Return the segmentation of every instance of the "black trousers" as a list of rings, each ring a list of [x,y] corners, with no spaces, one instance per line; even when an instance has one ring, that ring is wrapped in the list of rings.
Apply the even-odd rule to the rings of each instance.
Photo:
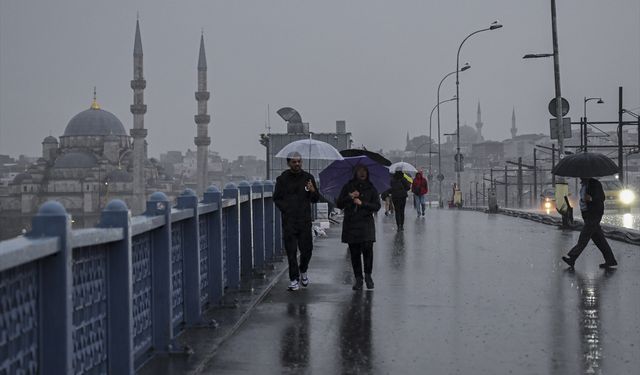
[[[355,278],[363,278],[362,259],[364,260],[364,274],[372,274],[373,258],[373,242],[367,241],[369,242],[355,243],[350,243],[349,248],[351,257],[351,261]]]
[[[569,251],[568,256],[574,259],[578,258],[587,245],[590,239],[591,239],[598,248],[602,254],[605,262],[610,263],[617,262],[611,248],[604,235],[600,226],[602,215],[595,215],[583,214],[584,225],[580,233],[577,244]]]
[[[393,203],[395,208],[395,215],[396,223],[399,227],[404,225],[405,213],[406,198],[401,198],[399,199],[393,199]]]
[[[302,272],[307,272],[308,267],[312,254],[313,243],[312,236],[311,222],[293,222],[291,223],[283,221],[283,239],[285,248],[287,255],[289,267],[289,277],[291,281],[295,280],[299,280],[299,274]],[[300,261],[298,265],[297,254],[299,248],[300,254]]]

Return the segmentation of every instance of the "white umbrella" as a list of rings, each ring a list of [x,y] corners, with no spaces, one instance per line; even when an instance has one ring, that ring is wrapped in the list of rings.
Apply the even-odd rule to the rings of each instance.
[[[401,171],[405,173],[417,173],[417,169],[412,165],[406,162],[397,162],[389,166],[389,169],[390,173],[394,173],[397,171]]]
[[[337,149],[328,143],[312,139],[304,139],[289,143],[275,155],[275,157],[282,158],[290,157],[291,154],[298,153],[304,159],[340,160],[344,160],[344,159]]]

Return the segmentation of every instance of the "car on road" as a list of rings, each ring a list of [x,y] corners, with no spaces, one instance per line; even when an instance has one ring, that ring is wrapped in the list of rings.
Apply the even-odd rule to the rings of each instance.
[[[608,177],[606,178],[599,179],[602,185],[605,195],[605,210],[618,210],[627,212],[637,204],[636,194],[632,189],[623,186],[623,185],[616,177]]]

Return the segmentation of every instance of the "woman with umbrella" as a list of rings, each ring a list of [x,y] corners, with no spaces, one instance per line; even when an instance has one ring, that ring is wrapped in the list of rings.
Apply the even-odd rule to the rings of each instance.
[[[354,177],[344,185],[336,202],[337,207],[344,210],[344,216],[342,232],[342,243],[348,243],[355,280],[352,290],[363,290],[363,278],[362,261],[364,261],[364,280],[368,289],[374,289],[374,284],[371,276],[373,263],[373,244],[375,240],[375,226],[373,214],[381,208],[378,192],[369,179],[369,172],[367,166],[357,165],[354,172]]]
[[[605,195],[601,183],[595,177],[610,175],[616,173],[618,169],[614,162],[603,154],[585,153],[566,156],[553,168],[552,173],[557,175],[571,177],[580,177],[581,181],[580,198],[580,207],[584,223],[577,243],[562,260],[573,268],[576,261],[591,239],[602,253],[605,263],[599,264],[600,268],[617,267],[617,262],[611,248],[606,239],[600,226],[600,222],[603,216]]]

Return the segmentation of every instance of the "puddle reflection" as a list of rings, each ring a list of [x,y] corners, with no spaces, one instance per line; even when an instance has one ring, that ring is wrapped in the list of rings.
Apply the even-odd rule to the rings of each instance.
[[[281,349],[280,357],[282,366],[291,370],[302,370],[308,367],[309,361],[309,319],[307,313],[307,307],[304,303],[300,305],[292,303],[287,304],[287,318],[290,322],[282,334],[280,347]]]
[[[373,296],[373,292],[358,292],[353,294],[350,302],[342,318],[340,329],[339,343],[342,371],[343,374],[351,374],[370,373],[372,369],[372,326],[371,309]]]

